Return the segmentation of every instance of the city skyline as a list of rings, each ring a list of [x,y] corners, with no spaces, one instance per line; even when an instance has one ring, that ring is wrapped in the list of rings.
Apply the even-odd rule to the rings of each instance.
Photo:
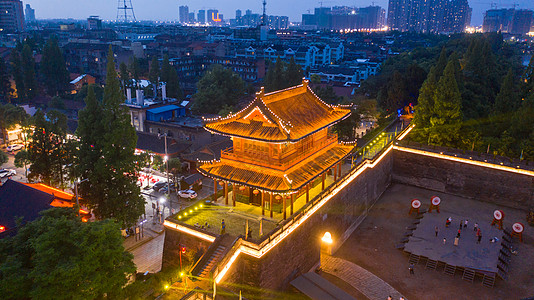
[[[202,9],[216,8],[227,19],[235,18],[235,10],[239,9],[243,11],[250,9],[257,14],[262,11],[261,1],[243,3],[238,0],[229,0],[224,3],[220,1],[209,0],[199,4],[195,1],[186,1],[160,0],[149,3],[145,1],[133,0],[132,2],[138,20],[171,21],[175,21],[179,19],[178,7],[182,5],[188,5],[190,12],[197,12]],[[115,20],[117,11],[117,2],[104,0],[84,1],[54,0],[48,1],[29,0],[23,1],[24,5],[29,4],[36,10],[36,19],[61,19],[66,18],[85,19],[91,15],[98,15],[105,20]],[[291,10],[285,1],[279,0],[272,0],[267,2],[267,14],[288,16],[292,22],[301,22],[303,14],[307,13],[317,7],[321,6],[319,2],[311,2],[300,0],[292,1]],[[348,6],[364,7],[374,4],[388,10],[388,0],[379,0],[372,2],[359,0],[355,1],[342,0],[322,3],[326,7],[347,5]],[[475,26],[482,25],[484,11],[492,8],[489,3],[485,4],[469,0],[469,4],[473,9],[471,25]],[[518,0],[516,9],[534,9],[534,5],[527,0]],[[512,2],[497,2],[497,8],[512,8]],[[174,6],[174,11],[167,8]]]

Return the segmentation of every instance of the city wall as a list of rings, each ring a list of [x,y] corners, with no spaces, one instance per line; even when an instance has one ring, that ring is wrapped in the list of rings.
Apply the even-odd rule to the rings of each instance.
[[[368,168],[364,171],[298,227],[292,233],[259,259],[243,254],[239,255],[224,279],[225,284],[244,284],[260,288],[257,294],[274,296],[273,291],[287,289],[291,280],[308,271],[320,261],[320,253],[321,239],[325,232],[330,232],[335,243],[339,245],[344,233],[356,222],[364,218],[368,211],[389,185],[391,181],[391,171],[393,164],[391,155],[387,155],[373,168]]]
[[[444,193],[451,194],[508,207],[525,210],[530,207],[534,207],[534,177],[524,174],[466,163],[403,151],[399,148],[393,151],[393,167],[392,182],[411,185]]]

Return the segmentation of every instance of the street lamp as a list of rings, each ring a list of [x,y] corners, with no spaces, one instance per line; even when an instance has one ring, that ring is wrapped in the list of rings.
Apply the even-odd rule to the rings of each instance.
[[[87,177],[86,179],[80,180],[74,182],[75,186],[75,192],[76,204],[78,211],[78,216],[80,216],[79,209],[80,211],[79,205],[78,188],[78,184],[79,184],[88,180],[89,180]]]
[[[165,154],[164,159],[166,166],[167,188],[167,197],[171,198],[170,197],[170,189],[169,170],[168,156],[167,143],[167,133],[163,133],[165,134],[158,134],[158,138],[164,137],[165,145]]]

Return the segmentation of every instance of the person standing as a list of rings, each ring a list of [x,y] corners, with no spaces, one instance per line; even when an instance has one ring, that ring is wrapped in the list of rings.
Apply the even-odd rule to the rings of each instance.
[[[455,237],[454,244],[454,246],[458,246],[459,242],[459,237],[457,237],[459,236]]]
[[[412,264],[410,264],[409,269],[410,274],[413,275],[414,275],[414,265]]]
[[[468,220],[467,218],[464,222],[464,227],[463,225],[464,229],[467,228],[468,224]]]
[[[437,238],[438,234],[438,228],[439,227],[435,226],[435,235]]]
[[[225,234],[225,223],[224,219],[222,219],[221,228],[221,235]]]
[[[478,230],[478,224],[479,223],[475,222],[474,227],[474,231],[477,232]]]
[[[461,233],[461,229],[459,229],[457,235],[458,238],[460,238]]]
[[[462,229],[464,222],[464,220],[461,220],[460,222],[459,229]]]
[[[446,238],[443,238],[443,243],[445,246],[446,242]]]
[[[480,244],[481,240],[482,237],[480,228],[479,227],[476,234],[478,239],[477,242],[477,244]]]

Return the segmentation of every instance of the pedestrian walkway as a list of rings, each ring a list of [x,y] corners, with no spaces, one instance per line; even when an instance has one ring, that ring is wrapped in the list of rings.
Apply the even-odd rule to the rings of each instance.
[[[349,261],[339,258],[325,255],[324,257],[321,257],[321,267],[324,272],[331,274],[345,281],[364,295],[371,300],[383,300],[390,296],[394,299],[399,299],[403,296],[399,292],[377,276],[361,267]]]

